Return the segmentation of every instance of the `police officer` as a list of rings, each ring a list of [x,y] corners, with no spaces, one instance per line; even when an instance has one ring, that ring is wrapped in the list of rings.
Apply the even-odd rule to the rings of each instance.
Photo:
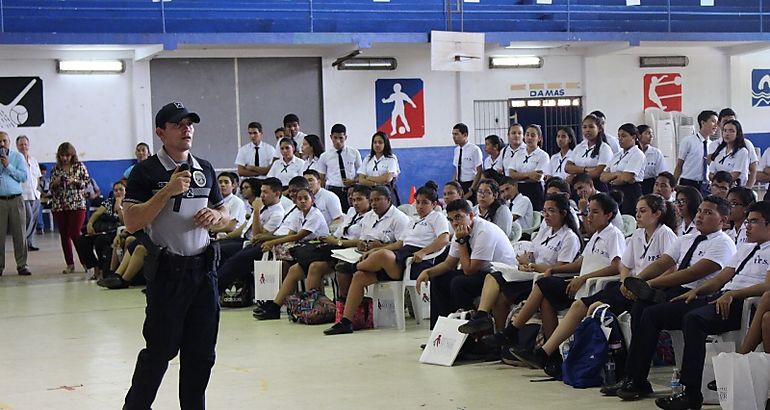
[[[179,397],[181,409],[205,409],[205,391],[214,362],[219,315],[216,271],[214,267],[217,252],[209,244],[208,229],[230,219],[218,186],[215,172],[211,164],[190,154],[195,124],[200,121],[200,116],[187,110],[181,102],[173,102],[162,107],[155,116],[156,132],[164,147],[155,155],[135,166],[130,174],[124,208],[125,225],[129,232],[144,231],[148,248],[148,258],[145,262],[147,308],[143,331],[147,346],[139,353],[131,387],[125,399],[124,409],[150,409],[170,360],[180,353]]]

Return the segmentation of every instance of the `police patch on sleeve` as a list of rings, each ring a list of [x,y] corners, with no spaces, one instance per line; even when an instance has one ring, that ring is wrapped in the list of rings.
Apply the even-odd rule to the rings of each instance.
[[[199,170],[195,170],[192,175],[194,181],[198,187],[204,187],[206,184],[206,178],[203,172]]]

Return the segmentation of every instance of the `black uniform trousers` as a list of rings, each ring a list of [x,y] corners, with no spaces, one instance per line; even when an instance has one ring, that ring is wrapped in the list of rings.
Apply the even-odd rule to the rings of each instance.
[[[90,269],[98,266],[104,272],[109,271],[112,252],[112,243],[116,235],[116,232],[109,232],[92,235],[81,235],[79,239],[75,242],[75,247],[81,263],[86,268]]]
[[[679,183],[681,185],[691,186],[697,189],[704,197],[710,195],[709,185],[707,181],[705,182],[698,181],[684,178],[680,178]]]
[[[471,275],[467,275],[461,270],[452,270],[440,276],[434,277],[430,279],[430,297],[431,309],[430,327],[432,330],[440,316],[445,316],[460,309],[468,310],[474,308],[474,300],[481,295],[481,291],[483,287],[484,280],[488,272],[478,272]]]
[[[347,213],[350,206],[348,200],[347,189],[349,188],[345,187],[331,186],[327,186],[326,189],[335,194],[339,199],[341,204],[341,208],[343,213]]]
[[[237,251],[226,259],[218,270],[219,293],[220,293],[231,286],[236,280],[251,274],[253,274],[254,261],[262,258],[261,244],[255,244]],[[228,254],[231,250],[227,247],[223,251]]]
[[[147,274],[146,297],[147,301],[146,314],[143,330],[146,347],[139,352],[131,387],[125,399],[124,410],[146,410],[151,408],[169,361],[180,354],[179,387],[180,409],[205,409],[205,392],[215,360],[215,350],[220,312],[216,272],[213,268],[215,258],[207,258],[205,253],[199,256],[185,257],[162,254],[159,259],[157,272]]]

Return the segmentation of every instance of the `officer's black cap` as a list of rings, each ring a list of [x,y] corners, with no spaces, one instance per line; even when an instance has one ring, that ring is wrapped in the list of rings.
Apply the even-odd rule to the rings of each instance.
[[[155,123],[157,128],[164,128],[166,122],[177,123],[185,118],[190,118],[195,123],[200,123],[200,118],[198,114],[187,110],[181,102],[172,102],[163,106],[158,112],[155,117]]]

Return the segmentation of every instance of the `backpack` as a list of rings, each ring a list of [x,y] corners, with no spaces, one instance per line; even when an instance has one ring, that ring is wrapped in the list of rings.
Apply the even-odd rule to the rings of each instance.
[[[573,338],[566,356],[562,364],[562,378],[565,384],[578,388],[599,387],[603,382],[603,370],[608,354],[609,344],[614,344],[618,340],[622,341],[622,336],[615,316],[609,310],[609,305],[605,304],[594,310],[593,314],[583,320],[573,334]]]
[[[310,291],[297,293],[288,297],[285,302],[289,319],[293,322],[298,322],[310,325],[317,324],[333,323],[335,316],[335,304],[318,289],[311,289]]]
[[[354,330],[369,329],[373,329],[373,299],[369,297],[364,297],[357,309],[352,320],[352,326]],[[336,308],[335,323],[339,323],[343,316],[345,304],[345,300],[338,300],[335,302]]]
[[[254,296],[253,282],[249,280],[238,279],[233,282],[232,286],[224,290],[224,291],[220,296],[220,307],[233,308],[248,307],[252,305]]]

